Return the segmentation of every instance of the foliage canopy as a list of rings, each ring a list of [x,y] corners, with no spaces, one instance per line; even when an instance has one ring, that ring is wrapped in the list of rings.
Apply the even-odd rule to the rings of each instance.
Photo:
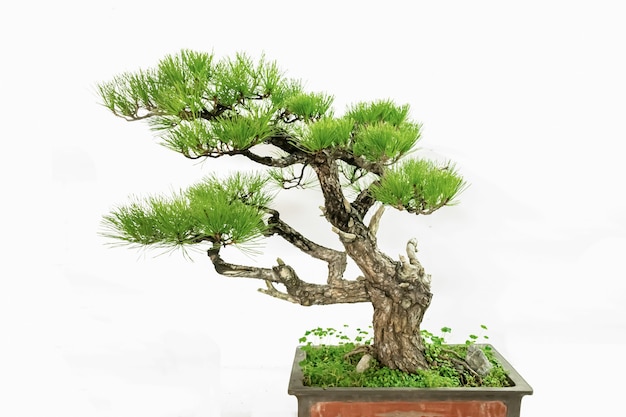
[[[259,238],[267,232],[272,194],[266,189],[270,177],[284,188],[303,187],[311,176],[311,169],[322,159],[332,160],[337,165],[342,187],[356,189],[359,196],[351,203],[362,209],[362,217],[375,202],[417,214],[428,214],[452,202],[466,185],[452,165],[404,157],[415,150],[421,135],[421,125],[409,119],[409,105],[396,105],[391,99],[357,103],[349,107],[342,116],[336,117],[332,109],[333,97],[325,93],[305,91],[300,81],[285,77],[276,64],[263,57],[255,61],[242,52],[231,58],[217,59],[213,54],[184,50],[160,60],[156,67],[120,75],[97,86],[103,104],[116,115],[130,121],[147,120],[160,138],[162,145],[191,159],[241,155],[271,169],[261,173],[236,175],[228,179],[210,177],[196,185],[171,196],[152,196],[118,207],[104,218],[107,236],[129,244],[165,246],[191,245],[206,242],[219,246],[244,243]],[[312,176],[319,181],[319,171]],[[272,148],[270,155],[263,146]]]

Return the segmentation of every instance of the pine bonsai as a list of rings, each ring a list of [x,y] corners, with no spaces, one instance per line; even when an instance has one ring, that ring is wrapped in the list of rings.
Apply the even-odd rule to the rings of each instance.
[[[247,158],[260,166],[259,172],[240,173],[224,178],[214,175],[185,190],[169,196],[150,196],[116,208],[103,217],[104,235],[118,242],[143,246],[170,247],[204,245],[216,272],[224,276],[260,279],[265,286],[259,291],[276,298],[306,306],[366,302],[373,304],[373,325],[375,354],[382,365],[407,372],[428,368],[419,326],[431,300],[430,277],[417,259],[417,243],[414,238],[406,244],[406,256],[396,261],[379,250],[376,235],[385,205],[414,214],[429,214],[453,202],[466,185],[451,163],[444,164],[408,157],[420,138],[420,125],[409,118],[409,107],[386,100],[359,103],[348,107],[343,115],[335,116],[331,108],[333,97],[324,93],[307,92],[299,81],[285,77],[276,64],[263,58],[254,60],[245,53],[218,60],[213,54],[184,50],[166,57],[154,68],[120,75],[97,86],[103,104],[115,115],[130,121],[146,120],[156,132],[162,144],[190,159],[200,159],[236,156]],[[276,265],[267,267],[232,264],[222,258],[221,249],[230,245],[241,245],[272,236],[280,237],[305,253],[328,264],[326,284],[306,282],[293,267],[278,259]],[[320,210],[336,235],[340,251],[311,240],[286,223],[272,204],[274,193],[273,184],[284,190],[306,187],[312,184],[322,193],[324,204]],[[363,274],[353,279],[344,276],[349,256]]]

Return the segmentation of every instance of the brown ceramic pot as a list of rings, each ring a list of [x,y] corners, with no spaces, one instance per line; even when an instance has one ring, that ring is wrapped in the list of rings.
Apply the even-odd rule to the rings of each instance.
[[[324,388],[303,386],[303,372],[298,364],[305,358],[305,352],[297,347],[288,389],[288,393],[297,397],[298,403],[298,417],[459,417],[519,417],[522,397],[533,393],[532,388],[492,346],[492,353],[508,373],[513,386],[504,388],[485,388],[481,387],[459,388],[342,388],[338,387]]]

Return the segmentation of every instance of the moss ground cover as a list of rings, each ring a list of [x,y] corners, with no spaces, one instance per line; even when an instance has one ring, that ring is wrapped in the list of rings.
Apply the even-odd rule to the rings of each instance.
[[[444,338],[425,331],[421,332],[425,342],[426,353],[430,366],[428,370],[419,370],[414,373],[407,373],[381,366],[375,359],[371,359],[369,368],[362,372],[357,372],[356,366],[363,356],[374,351],[373,344],[366,331],[359,329],[356,338],[347,337],[341,330],[317,328],[307,332],[300,341],[307,358],[300,363],[303,371],[305,385],[325,387],[410,387],[423,388],[446,387],[504,387],[510,385],[506,372],[495,359],[488,345],[480,345],[493,367],[487,375],[481,376],[472,371],[464,360],[469,345],[475,343],[477,337],[472,335],[465,344],[446,344]],[[315,344],[310,340],[314,336],[321,339],[335,339],[335,344],[325,343]],[[449,327],[443,330],[449,332]]]

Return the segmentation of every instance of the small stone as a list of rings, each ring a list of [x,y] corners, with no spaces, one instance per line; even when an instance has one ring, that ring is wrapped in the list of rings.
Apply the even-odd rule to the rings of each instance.
[[[478,374],[481,376],[487,375],[491,370],[493,366],[484,353],[478,346],[472,344],[469,345],[466,357],[466,361],[471,368]]]
[[[369,354],[364,354],[356,366],[356,372],[358,373],[362,373],[366,370],[369,369],[372,358],[373,359],[371,355]]]

